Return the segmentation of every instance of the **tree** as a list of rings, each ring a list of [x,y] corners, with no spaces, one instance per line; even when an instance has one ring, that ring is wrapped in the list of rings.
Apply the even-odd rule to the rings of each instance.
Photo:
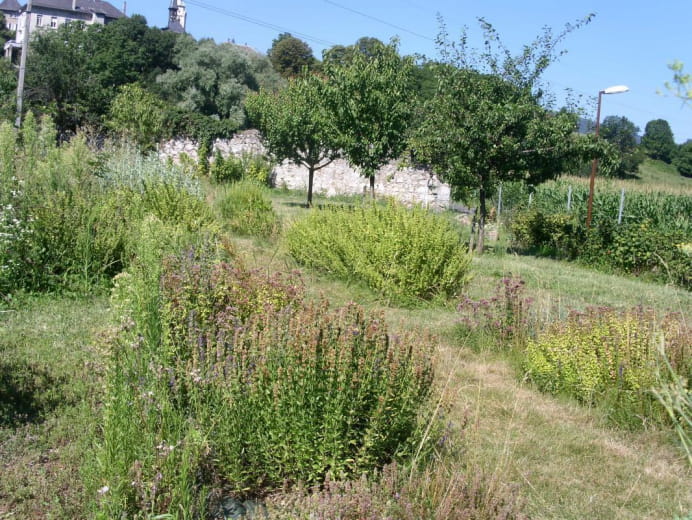
[[[344,155],[352,166],[360,168],[363,175],[369,177],[371,190],[374,196],[375,172],[390,160],[398,158],[406,147],[406,135],[412,114],[413,86],[413,62],[411,57],[399,57],[396,41],[381,47],[374,45],[371,53],[355,52],[348,63],[325,62],[324,71],[330,83],[328,104],[338,129],[340,142]]]
[[[7,120],[13,120],[16,109],[17,76],[16,71],[9,60],[0,59],[0,121]]]
[[[351,46],[336,45],[328,49],[323,52],[323,60],[325,64],[338,65],[346,65],[350,64],[356,54],[364,55],[367,57],[373,57],[379,54],[388,46],[379,39],[372,37],[361,37]]]
[[[12,31],[7,28],[4,14],[0,12],[0,42],[7,42],[8,40],[13,39],[15,35],[15,31]]]
[[[684,63],[680,61],[676,60],[668,67],[673,73],[673,79],[672,83],[668,82],[665,85],[667,89],[686,103],[692,102],[692,75],[684,71]]]
[[[676,147],[674,140],[672,131],[667,121],[660,119],[656,119],[648,122],[645,128],[645,132],[641,143],[644,150],[651,158],[661,160],[670,164]]]
[[[639,128],[632,122],[624,116],[608,116],[604,120],[600,127],[600,136],[616,147],[619,155],[619,160],[614,170],[611,174],[621,177],[628,174],[636,173],[640,164],[644,159],[644,154],[639,150],[636,137],[639,132]]]
[[[484,20],[479,19],[487,42],[482,52],[468,50],[466,34],[458,46],[450,42],[443,26],[438,42],[444,65],[435,67],[439,85],[436,94],[426,105],[427,118],[416,132],[413,140],[414,150],[442,179],[451,184],[455,198],[462,198],[476,191],[478,198],[477,222],[478,226],[477,251],[483,252],[485,223],[488,215],[487,200],[501,181],[521,180],[534,185],[559,175],[570,161],[594,151],[595,144],[592,138],[578,136],[576,132],[577,116],[566,111],[552,112],[541,105],[543,95],[539,82],[542,73],[558,56],[556,47],[566,35],[578,26],[568,25],[557,37],[548,29],[530,45],[525,45],[520,54],[513,56],[502,44],[495,29]]]
[[[33,38],[27,65],[25,94],[29,107],[37,112],[51,114],[59,130],[63,132],[73,130],[86,123],[94,123],[107,109],[107,104],[103,107],[103,98],[97,78],[90,72],[90,61],[96,52],[94,40],[84,24],[79,21],[60,26],[56,31],[38,31]],[[94,98],[98,99],[99,103],[91,103]]]
[[[147,87],[152,87],[155,75],[161,71],[176,67],[172,61],[174,45],[179,36],[173,33],[149,28],[144,17],[136,16],[120,19],[106,25],[94,24],[88,26],[80,22],[73,22],[62,25],[55,31],[43,31],[37,32],[30,48],[31,58],[28,63],[27,78],[27,99],[35,110],[52,113],[61,131],[72,130],[81,125],[88,124],[100,126],[107,115],[111,101],[116,97],[119,87],[136,81]]]
[[[248,54],[238,46],[229,43],[217,44],[212,40],[203,40],[196,42],[189,37],[178,40],[175,62],[178,70],[169,70],[156,79],[163,96],[184,111],[197,112],[222,119],[230,119],[240,126],[244,123],[244,113],[242,107],[242,102],[248,92],[259,90],[261,85],[256,72],[255,64]]]
[[[163,136],[165,120],[165,107],[163,101],[153,94],[147,91],[140,84],[129,84],[121,87],[118,94],[113,101],[110,107],[110,113],[109,126],[117,133],[124,137],[133,141],[144,150],[152,149],[156,143]]]
[[[312,69],[316,63],[312,50],[307,43],[293,36],[289,33],[283,33],[273,40],[272,46],[267,54],[275,70],[285,78],[293,77],[301,73],[304,68]]]
[[[677,169],[681,175],[688,177],[692,177],[692,140],[688,140],[685,144],[680,145],[673,159],[673,164]]]
[[[297,165],[304,165],[309,171],[307,203],[312,206],[312,197],[314,173],[331,163],[339,154],[339,144],[337,131],[334,122],[325,102],[329,86],[323,78],[312,75],[305,75],[290,80],[286,88],[276,93],[261,90],[258,94],[250,94],[245,101],[246,111],[254,126],[260,130],[264,141],[270,153],[278,160],[288,160]]]

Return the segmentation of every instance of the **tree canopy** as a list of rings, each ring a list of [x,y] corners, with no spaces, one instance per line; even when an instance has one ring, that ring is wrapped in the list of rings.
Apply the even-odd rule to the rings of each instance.
[[[681,175],[688,177],[692,177],[692,140],[688,140],[688,141],[679,146],[673,159],[673,164],[677,169]]]
[[[51,113],[61,131],[72,130],[84,124],[100,125],[119,89],[123,85],[137,81],[149,84],[160,71],[173,67],[173,53],[177,35],[147,26],[146,19],[140,16],[119,19],[106,25],[95,24],[87,26],[78,21],[62,25],[57,30],[36,32],[32,40],[27,69],[26,89],[29,106],[35,111]]]
[[[644,155],[638,147],[637,136],[640,130],[633,122],[623,116],[608,116],[604,120],[600,127],[600,136],[617,148],[617,161],[605,170],[611,175],[622,177],[628,174],[637,173],[639,165],[644,159]]]
[[[234,121],[239,128],[244,122],[244,113],[242,109],[242,101],[248,92],[259,90],[260,86],[272,86],[278,83],[277,79],[261,77],[257,72],[265,69],[258,63],[268,59],[255,53],[254,57],[237,46],[229,43],[217,44],[212,40],[203,40],[196,42],[189,37],[178,40],[175,59],[176,69],[169,70],[157,77],[160,90],[164,97],[184,110]]]
[[[339,154],[339,140],[336,127],[326,104],[328,86],[326,80],[318,76],[307,74],[289,80],[288,86],[275,94],[264,89],[247,97],[245,105],[249,118],[262,133],[263,140],[272,156],[279,160],[288,160],[297,165],[302,165],[309,169],[307,204],[312,205],[312,197],[314,173],[331,163]]]
[[[304,69],[311,69],[315,68],[317,61],[314,56],[312,50],[307,43],[293,36],[289,33],[283,33],[273,40],[272,45],[267,54],[276,72],[287,78],[295,76],[301,73]]]
[[[341,149],[351,165],[360,169],[362,174],[370,178],[370,187],[374,191],[374,177],[376,170],[391,160],[398,158],[406,147],[406,137],[412,113],[413,87],[413,60],[409,57],[400,57],[396,40],[387,45],[374,45],[370,52],[356,52],[346,61],[327,60],[324,64],[324,73],[329,82],[328,106],[338,129]]]
[[[645,128],[645,132],[641,143],[644,150],[651,158],[661,160],[665,162],[670,163],[673,157],[676,147],[672,131],[668,122],[662,119],[657,119],[648,122]]]
[[[494,28],[484,20],[480,19],[486,42],[483,52],[468,50],[465,34],[458,45],[449,41],[444,26],[437,41],[444,62],[434,68],[439,82],[437,92],[426,105],[426,118],[414,134],[413,143],[417,156],[429,164],[442,179],[451,184],[455,198],[463,198],[474,192],[478,193],[478,250],[483,251],[485,222],[488,214],[487,200],[500,181],[521,180],[530,184],[536,184],[559,175],[569,163],[595,149],[592,138],[576,134],[577,115],[566,111],[551,111],[541,104],[544,94],[539,83],[542,73],[560,54],[557,47],[566,34],[578,26],[566,26],[565,31],[556,36],[548,29],[531,44],[524,46],[522,52],[514,56],[503,46]]]

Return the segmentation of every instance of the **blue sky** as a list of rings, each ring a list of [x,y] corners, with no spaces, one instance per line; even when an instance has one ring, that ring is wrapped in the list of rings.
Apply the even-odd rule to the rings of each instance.
[[[676,59],[688,63],[687,70],[692,72],[692,0],[611,0],[591,1],[527,0],[520,2],[505,0],[468,1],[458,0],[309,0],[289,2],[273,0],[236,2],[217,0],[187,0],[188,32],[197,38],[210,37],[219,42],[230,40],[266,52],[279,32],[285,30],[305,39],[319,58],[323,49],[333,44],[351,44],[362,36],[373,36],[385,41],[398,35],[402,53],[420,53],[432,58],[437,56],[434,40],[438,32],[437,13],[442,14],[451,36],[458,36],[463,26],[468,26],[471,46],[480,47],[483,43],[478,30],[477,17],[484,17],[495,26],[506,45],[512,50],[517,50],[540,34],[544,26],[550,26],[557,33],[569,22],[573,22],[591,13],[597,14],[590,24],[570,34],[562,46],[569,52],[548,69],[544,77],[559,101],[568,87],[583,97],[595,116],[595,101],[598,91],[612,85],[625,84],[631,89],[628,93],[602,97],[602,119],[610,115],[626,116],[643,130],[648,121],[660,118],[669,121],[677,143],[692,139],[692,106],[685,107],[675,98],[658,94],[672,75],[666,65]],[[127,14],[143,14],[152,26],[166,26],[169,0],[131,0],[127,2]],[[250,19],[273,27],[267,27],[240,18]]]

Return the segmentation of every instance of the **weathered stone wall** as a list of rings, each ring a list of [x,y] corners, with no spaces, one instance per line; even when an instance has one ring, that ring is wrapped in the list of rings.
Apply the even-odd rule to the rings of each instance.
[[[450,188],[429,171],[405,166],[393,161],[378,171],[375,180],[375,191],[380,196],[393,197],[405,203],[418,203],[434,209],[447,209],[450,203]],[[338,160],[315,173],[313,191],[329,196],[362,194],[370,188],[368,179],[360,175],[344,160]],[[220,150],[225,157],[230,154],[239,155],[246,153],[262,154],[266,152],[257,131],[251,130],[236,134],[231,140],[216,140],[212,150]],[[308,170],[304,167],[286,161],[274,168],[273,177],[275,186],[298,190],[307,190]],[[197,161],[197,143],[190,140],[173,140],[160,146],[159,155],[165,159],[170,157],[176,162],[183,152]]]

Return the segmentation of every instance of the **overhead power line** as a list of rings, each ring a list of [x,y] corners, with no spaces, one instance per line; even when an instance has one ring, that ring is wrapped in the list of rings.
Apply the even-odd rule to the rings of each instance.
[[[324,46],[334,46],[336,43],[293,30],[268,22],[254,18],[232,11],[215,6],[207,3],[194,0],[188,0],[187,3],[194,6],[226,16],[234,18],[256,25],[282,33],[288,33],[301,38],[318,44]]]
[[[388,26],[407,33],[428,41],[434,42],[435,40],[427,36],[408,29],[391,23],[385,20],[375,17],[363,12],[343,5],[338,3],[331,0],[322,0],[326,3],[366,18]]]

